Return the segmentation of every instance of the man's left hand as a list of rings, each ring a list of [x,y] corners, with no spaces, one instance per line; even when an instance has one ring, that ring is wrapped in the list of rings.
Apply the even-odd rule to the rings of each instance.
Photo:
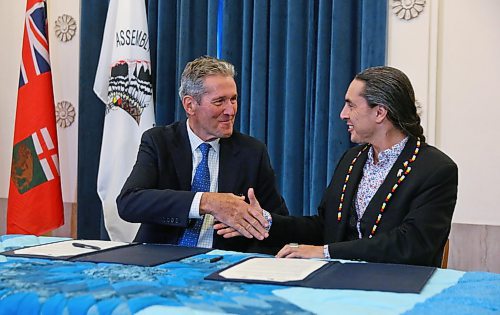
[[[323,250],[323,246],[304,245],[294,244],[287,244],[277,253],[276,257],[279,258],[324,258]]]
[[[214,228],[217,232],[217,234],[223,236],[223,238],[230,238],[238,236],[242,236],[243,235],[233,228],[223,223],[219,222],[214,225]]]

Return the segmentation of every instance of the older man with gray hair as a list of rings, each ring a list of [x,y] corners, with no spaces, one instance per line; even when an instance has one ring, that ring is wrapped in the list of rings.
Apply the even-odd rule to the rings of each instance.
[[[265,252],[254,240],[267,238],[270,216],[253,205],[246,202],[244,194],[254,201],[257,196],[262,208],[272,213],[287,215],[288,209],[275,184],[275,177],[265,145],[256,139],[233,130],[237,108],[237,91],[234,66],[225,61],[204,55],[188,63],[182,74],[179,95],[187,116],[186,120],[148,130],[143,135],[136,163],[117,200],[120,215],[125,221],[142,223],[135,241],[174,244],[231,250]],[[213,222],[221,222],[233,228],[248,238],[225,239],[213,233]]]

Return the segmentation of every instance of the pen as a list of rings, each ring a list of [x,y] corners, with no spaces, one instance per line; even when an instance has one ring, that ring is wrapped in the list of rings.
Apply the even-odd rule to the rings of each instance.
[[[101,248],[97,246],[80,243],[74,242],[71,244],[75,247],[87,249],[100,250],[101,250]]]
[[[218,256],[211,258],[209,261],[210,263],[214,263],[219,261],[223,259],[223,256]]]

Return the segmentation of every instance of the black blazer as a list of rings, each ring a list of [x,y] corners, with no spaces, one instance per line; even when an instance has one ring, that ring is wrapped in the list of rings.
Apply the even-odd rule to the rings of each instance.
[[[135,240],[141,242],[177,244],[178,240],[188,223],[189,211],[195,192],[191,192],[192,162],[192,153],[186,127],[186,120],[166,126],[152,128],[143,134],[136,163],[117,200],[119,214],[125,221],[142,223]],[[253,187],[257,198],[264,209],[283,215],[288,215],[288,209],[275,184],[275,174],[271,167],[269,157],[265,145],[256,139],[235,131],[231,137],[220,139],[220,147],[218,188],[219,192],[229,192],[246,196],[249,187]],[[230,250],[266,252],[255,241],[242,238],[224,239],[214,233],[214,248]]]
[[[329,244],[329,252],[332,258],[347,259],[358,259],[367,261],[439,266],[441,261],[443,248],[449,235],[452,217],[457,197],[458,175],[457,165],[445,154],[432,146],[422,143],[417,159],[411,165],[412,170],[397,189],[388,203],[374,237],[368,238],[385,198],[397,181],[398,170],[403,168],[403,162],[411,158],[416,146],[416,140],[411,137],[391,170],[369,204],[361,221],[362,239],[347,241],[349,214],[368,154],[368,149],[361,154],[354,166],[346,189],[341,222],[336,221],[342,188],[350,163],[364,146],[354,147],[346,152],[336,167],[332,180],[324,194],[316,216],[302,217],[284,217],[273,215],[273,222],[267,244],[282,245],[289,242],[294,242],[317,245]]]

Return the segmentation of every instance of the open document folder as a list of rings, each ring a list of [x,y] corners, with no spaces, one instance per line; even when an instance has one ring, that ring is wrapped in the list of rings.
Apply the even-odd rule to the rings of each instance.
[[[301,259],[271,258],[253,258],[236,265],[219,273],[219,275],[227,279],[244,279],[279,282],[296,281],[303,280],[312,273],[328,263],[324,261]]]
[[[419,293],[432,275],[436,268],[432,267],[393,264],[373,263],[343,263],[332,261],[323,261],[303,259],[257,258],[251,258],[232,265],[225,269],[211,274],[204,279],[211,280],[244,282],[329,289],[346,289],[359,290],[382,291],[404,293]]]
[[[153,244],[131,243],[95,240],[69,240],[60,242],[41,245],[0,253],[1,255],[16,257],[43,258],[76,261],[80,261],[100,263],[114,263],[135,265],[142,266],[154,266],[171,261],[175,261],[199,254],[206,253],[212,249],[160,244]]]
[[[24,256],[31,256],[29,257],[37,256],[59,258],[67,258],[80,255],[113,248],[121,246],[126,246],[130,245],[129,243],[109,241],[93,240],[69,240],[30,247],[29,247],[12,251],[13,255]]]

